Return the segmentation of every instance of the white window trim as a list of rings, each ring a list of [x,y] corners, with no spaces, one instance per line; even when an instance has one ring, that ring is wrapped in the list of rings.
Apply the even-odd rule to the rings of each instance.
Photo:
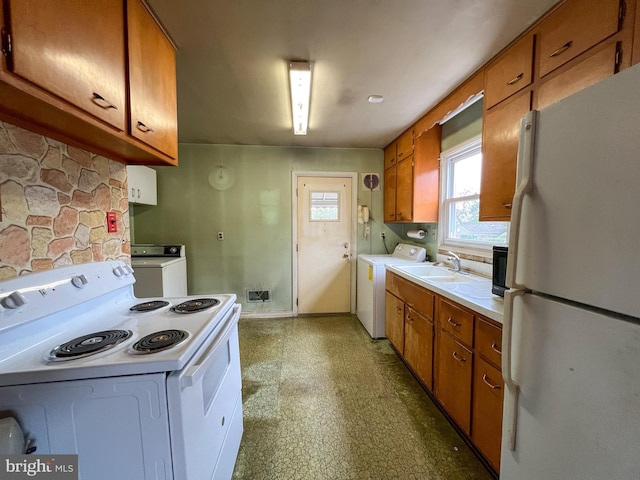
[[[438,232],[438,250],[451,250],[455,252],[460,253],[488,258],[492,257],[492,249],[493,243],[472,242],[461,240],[454,240],[446,238],[449,228],[449,217],[448,219],[450,201],[448,195],[450,184],[449,158],[477,151],[481,151],[482,145],[482,136],[478,135],[469,139],[463,143],[440,153],[440,170],[441,174],[440,191],[439,225]],[[456,201],[479,199],[479,194],[475,194],[464,197],[456,197]]]

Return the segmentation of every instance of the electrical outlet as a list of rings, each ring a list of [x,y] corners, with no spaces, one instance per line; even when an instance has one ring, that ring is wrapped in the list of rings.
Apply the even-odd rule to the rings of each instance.
[[[222,232],[218,232],[217,235],[217,239],[220,241],[224,240],[224,233]]]
[[[386,236],[385,232],[380,232],[380,239],[384,239],[383,240],[387,237]]]

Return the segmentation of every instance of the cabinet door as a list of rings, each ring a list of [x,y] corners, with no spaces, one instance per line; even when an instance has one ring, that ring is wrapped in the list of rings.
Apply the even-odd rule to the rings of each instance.
[[[596,1],[574,0],[568,0],[545,20],[540,25],[536,32],[539,39],[540,62],[539,69],[541,78],[556,68],[579,55],[619,30],[620,0],[600,0]]]
[[[388,292],[385,292],[385,332],[388,339],[397,350],[402,354],[404,353],[404,302]]]
[[[440,163],[439,158],[441,150],[441,134],[442,128],[439,124],[433,127],[415,139],[413,184],[413,222],[438,222],[439,200],[440,186],[439,181]]]
[[[95,117],[124,132],[126,117],[125,34],[123,1],[119,0],[98,0],[87,2],[69,0],[47,1],[25,0],[12,0],[8,2],[12,48],[12,54],[7,63],[10,70],[15,74],[67,101]]]
[[[142,204],[157,205],[157,193],[156,172],[154,169],[144,166],[127,166],[127,169],[129,202]]]
[[[533,54],[534,38],[533,34],[529,34],[510,47],[507,52],[500,57],[487,68],[485,72],[485,108],[490,108],[504,99],[517,92],[523,88],[531,84],[532,80],[533,66]]]
[[[404,354],[405,359],[420,379],[425,387],[432,391],[433,373],[433,335],[434,330],[433,323],[413,309],[405,306],[405,331]]]
[[[384,150],[384,168],[386,169],[391,167],[396,164],[396,144],[395,142],[387,146]]]
[[[446,333],[441,331],[438,336],[438,383],[437,398],[449,414],[464,432],[468,435],[470,434],[471,404],[471,390],[473,371],[473,355],[471,351],[457,342]]]
[[[614,74],[617,66],[616,63],[618,48],[615,43],[612,43],[590,55],[567,70],[545,81],[539,88],[537,92],[537,103],[536,108],[541,109],[602,80]]]
[[[127,2],[128,14],[128,38],[130,93],[130,135],[173,158],[177,158],[177,115],[176,90],[175,50],[144,5],[140,0],[131,0]]]
[[[384,171],[384,222],[392,222],[396,220],[396,183],[397,177],[396,166],[389,168]]]
[[[483,121],[483,163],[482,167],[479,220],[487,220],[510,221],[511,205],[515,189],[517,156],[520,120],[530,110],[531,92],[527,91],[496,106],[490,110],[485,110]]]
[[[413,156],[398,162],[396,167],[397,171],[396,186],[396,213],[395,217],[397,222],[407,222],[412,220],[413,216]]]
[[[476,362],[474,379],[473,420],[471,439],[498,472],[500,465],[503,403],[503,381],[500,371],[481,358],[476,358]]]
[[[396,151],[396,157],[398,162],[414,154],[414,150],[413,133],[413,129],[411,129],[402,134],[398,139],[396,143],[397,144]]]

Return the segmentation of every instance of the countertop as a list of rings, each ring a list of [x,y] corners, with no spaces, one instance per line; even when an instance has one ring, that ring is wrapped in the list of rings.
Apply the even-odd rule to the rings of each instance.
[[[387,265],[386,269],[404,278],[468,308],[484,316],[502,324],[504,304],[503,298],[491,293],[492,280],[472,274],[465,275],[469,281],[459,282],[439,282],[435,277],[432,281],[427,277],[419,276],[411,273],[411,266],[407,267],[400,265]],[[422,265],[435,265],[425,261]]]

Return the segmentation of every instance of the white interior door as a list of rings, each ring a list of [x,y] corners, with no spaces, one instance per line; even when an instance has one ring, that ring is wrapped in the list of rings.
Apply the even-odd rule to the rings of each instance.
[[[304,314],[349,312],[351,305],[351,270],[352,192],[351,177],[306,177],[300,176],[297,180],[297,281],[298,313]]]

